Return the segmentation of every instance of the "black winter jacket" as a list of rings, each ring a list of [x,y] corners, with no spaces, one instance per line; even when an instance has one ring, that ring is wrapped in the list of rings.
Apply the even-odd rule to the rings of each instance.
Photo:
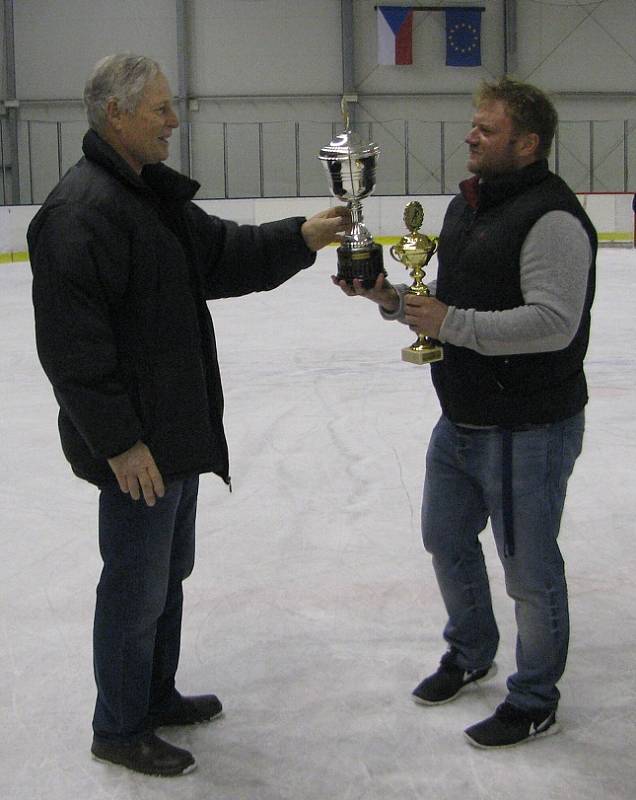
[[[141,178],[92,130],[84,136],[84,156],[65,176],[49,196],[29,227],[28,241],[33,277],[33,296],[38,354],[59,403],[59,428],[63,450],[75,474],[101,487],[116,480],[106,460],[125,451],[139,440],[147,444],[165,481],[210,471],[229,481],[228,451],[222,423],[223,399],[213,326],[205,300],[273,289],[315,260],[315,254],[307,249],[299,229],[305,218],[292,218],[258,226],[243,226],[210,216],[191,201],[200,185],[161,164],[144,167]]]

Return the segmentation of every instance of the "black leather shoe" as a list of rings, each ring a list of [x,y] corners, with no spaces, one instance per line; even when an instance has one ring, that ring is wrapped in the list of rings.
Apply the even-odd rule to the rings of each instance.
[[[208,721],[218,717],[222,714],[222,704],[216,695],[189,696],[180,696],[175,706],[164,712],[156,713],[151,715],[151,723],[153,727],[190,725]]]
[[[144,734],[142,738],[131,743],[113,742],[94,738],[91,750],[94,758],[99,761],[120,765],[137,772],[149,775],[168,777],[183,775],[192,771],[196,768],[195,760],[190,752],[176,747],[157,737],[153,732]]]

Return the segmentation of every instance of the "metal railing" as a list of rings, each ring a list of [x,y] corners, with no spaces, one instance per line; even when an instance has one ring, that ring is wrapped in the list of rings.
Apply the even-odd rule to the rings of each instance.
[[[317,156],[319,149],[342,129],[342,122],[286,122],[217,123],[193,122],[182,125],[180,135],[186,136],[191,175],[202,183],[199,198],[280,197],[329,195],[327,183]],[[466,176],[466,146],[463,139],[469,122],[459,122],[395,119],[386,121],[358,122],[355,130],[380,145],[375,194],[382,195],[454,194],[459,180]],[[636,190],[636,119],[605,121],[560,121],[551,157],[551,166],[577,192],[627,192]],[[7,119],[0,117],[0,204],[40,204],[67,169],[81,156],[81,141],[85,128],[84,122],[22,120],[18,123],[17,140],[20,185],[17,199],[11,172],[16,156],[11,146]]]

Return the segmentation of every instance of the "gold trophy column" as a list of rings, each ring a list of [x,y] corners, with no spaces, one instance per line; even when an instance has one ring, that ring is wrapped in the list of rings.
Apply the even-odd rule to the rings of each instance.
[[[430,296],[430,291],[423,281],[425,274],[424,268],[437,250],[437,238],[420,234],[419,229],[423,222],[423,210],[420,202],[414,201],[407,204],[404,213],[404,223],[409,231],[408,235],[402,237],[399,243],[390,248],[391,257],[403,264],[410,272],[413,283],[409,290],[409,294],[420,296]],[[443,349],[424,334],[418,334],[417,340],[410,346],[402,349],[402,360],[411,363],[420,365],[443,360]]]

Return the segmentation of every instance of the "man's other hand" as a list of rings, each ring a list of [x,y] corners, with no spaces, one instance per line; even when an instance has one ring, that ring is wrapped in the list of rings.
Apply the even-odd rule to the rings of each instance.
[[[332,275],[331,278],[334,285],[339,286],[343,292],[349,296],[361,296],[373,301],[383,308],[387,312],[392,313],[398,310],[400,303],[398,293],[382,272],[377,277],[374,286],[369,289],[365,288],[361,279],[354,278],[351,286],[343,280],[338,280],[337,276]]]
[[[107,460],[117,479],[121,492],[129,493],[132,499],[139,500],[142,493],[147,506],[154,506],[157,497],[162,498],[165,493],[165,487],[160,473],[149,449],[143,442],[139,441],[128,450]]]
[[[414,332],[437,339],[448,310],[448,306],[440,301],[433,297],[419,296],[407,293],[404,300],[405,306],[405,321]]]

